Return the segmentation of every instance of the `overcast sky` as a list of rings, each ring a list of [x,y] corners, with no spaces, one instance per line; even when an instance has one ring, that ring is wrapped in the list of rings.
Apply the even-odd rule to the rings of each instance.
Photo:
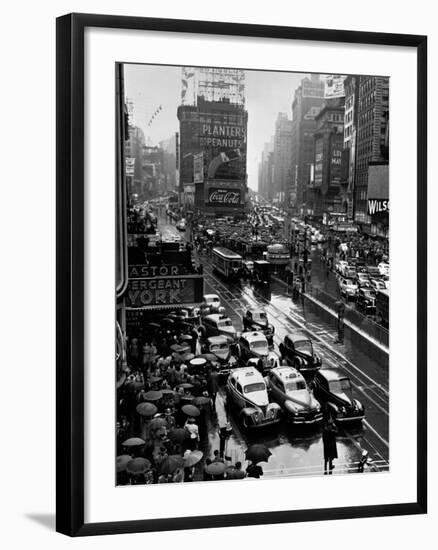
[[[181,67],[142,65],[125,65],[125,93],[127,98],[133,102],[134,110],[133,123],[143,129],[146,139],[150,138],[152,145],[157,145],[159,141],[169,138],[179,130],[179,122],[177,118],[177,108],[181,103]],[[247,159],[248,185],[253,189],[257,189],[258,165],[264,145],[274,133],[275,121],[279,112],[286,112],[291,119],[291,106],[295,90],[307,74],[263,71],[245,71],[245,95],[248,118]],[[162,109],[149,126],[148,124],[153,114],[161,104]]]

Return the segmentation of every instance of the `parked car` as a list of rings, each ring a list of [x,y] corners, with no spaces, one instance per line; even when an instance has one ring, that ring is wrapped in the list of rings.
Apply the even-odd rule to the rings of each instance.
[[[267,338],[262,332],[256,331],[242,333],[238,341],[239,353],[240,361],[242,366],[253,365],[261,372],[265,373],[279,364],[279,358],[277,354],[269,349]]]
[[[344,277],[347,279],[354,279],[356,276],[357,272],[355,267],[350,265],[349,265],[344,268]]]
[[[230,341],[234,341],[237,335],[237,331],[233,325],[231,319],[225,315],[221,314],[209,314],[204,317],[202,321],[202,326],[201,331],[205,333],[205,337],[218,336],[222,335],[226,337]]]
[[[380,271],[377,266],[373,266],[369,265],[365,268],[367,268],[367,272],[371,280],[372,279],[377,279],[381,277],[381,275]]]
[[[357,295],[356,304],[356,308],[361,311],[367,315],[374,315],[376,310],[375,297],[375,293],[372,289],[368,288],[359,288]]]
[[[335,270],[338,274],[343,275],[344,271],[344,269],[348,266],[348,262],[344,260],[339,260],[335,265]]]
[[[312,341],[303,333],[298,331],[287,334],[279,347],[280,353],[284,360],[302,373],[312,374],[321,368],[322,361],[319,355],[314,351]]]
[[[386,289],[386,285],[384,280],[380,279],[371,279],[370,282],[371,288],[375,291],[382,290]]]
[[[357,284],[351,279],[344,278],[340,278],[339,283],[339,287],[341,296],[348,300],[355,299],[358,288]]]
[[[266,384],[261,373],[255,367],[247,367],[232,370],[228,378],[226,386],[227,398],[227,404],[234,407],[239,410],[240,415],[244,427],[248,428],[265,427],[279,422],[281,418],[281,407],[276,403],[270,403],[269,400]]]
[[[384,262],[382,262],[378,264],[377,268],[379,269],[380,275],[389,277],[389,271],[390,267],[388,263]]]
[[[365,410],[363,404],[353,397],[352,388],[349,377],[339,370],[330,368],[321,370],[315,375],[312,385],[316,397],[321,403],[326,405],[329,414],[335,421],[340,423],[356,421],[361,421],[365,416]]]
[[[271,369],[267,377],[270,394],[271,399],[279,404],[285,412],[287,420],[294,425],[307,425],[320,423],[323,419],[323,415],[321,406],[309,388],[302,374],[294,368],[289,366],[283,366]]]
[[[363,272],[358,272],[356,278],[356,282],[358,286],[358,287],[363,288],[367,287],[369,288],[371,286],[370,279],[367,273]]]
[[[267,315],[265,311],[261,308],[259,309],[247,309],[243,317],[243,325],[245,331],[259,331],[263,333],[266,337],[268,344],[272,346],[274,334],[275,330],[273,325],[269,323]]]

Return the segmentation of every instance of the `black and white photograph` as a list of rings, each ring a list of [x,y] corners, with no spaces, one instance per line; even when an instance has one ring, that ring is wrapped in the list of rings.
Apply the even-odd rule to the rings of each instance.
[[[116,271],[116,398],[114,480],[116,486],[236,480],[251,481],[278,478],[385,474],[390,471],[389,396],[389,301],[390,297],[389,150],[390,77],[385,75],[343,74],[293,72],[211,67],[116,63],[116,106],[117,242]]]

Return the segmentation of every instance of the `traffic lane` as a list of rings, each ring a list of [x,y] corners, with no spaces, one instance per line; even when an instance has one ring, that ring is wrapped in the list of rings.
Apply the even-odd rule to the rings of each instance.
[[[389,444],[388,440],[389,432],[388,397],[387,393],[381,390],[381,385],[363,372],[355,371],[347,360],[343,364],[338,355],[334,354],[325,342],[315,346],[322,357],[324,366],[342,366],[350,375],[357,398],[361,400],[366,409],[366,420],[364,424],[364,430],[370,451],[379,459],[387,460],[389,453]],[[243,330],[241,316],[246,306],[256,306],[253,302],[246,300],[249,294],[241,293],[241,299],[237,297],[236,292],[237,285],[230,285],[232,290],[216,277],[209,272],[206,276],[206,286],[209,292],[215,292],[219,294],[228,314],[239,331]],[[277,311],[271,312],[269,303],[256,304],[264,306],[276,330],[275,342],[277,346],[286,333],[290,332],[291,328],[297,328],[292,326],[292,320]]]
[[[230,422],[232,429],[231,433],[225,442],[224,458],[232,464],[240,461],[244,470],[248,466],[248,462],[245,458],[245,452],[249,446],[255,443],[260,443],[266,445],[272,454],[267,463],[261,463],[264,473],[264,477],[278,477],[320,475],[324,475],[324,453],[321,430],[320,426],[309,429],[292,428],[283,421],[266,429],[244,430],[237,412],[227,404],[225,391],[222,387],[216,398],[216,407],[218,416],[225,415],[226,420]],[[335,469],[333,473],[338,474],[356,473],[364,449],[368,449],[372,463],[365,471],[373,472],[386,470],[389,465],[363,443],[363,439],[359,433],[355,438],[341,429],[337,436],[337,449],[338,457],[335,461]],[[214,451],[220,449],[219,429],[217,421],[213,420],[209,427],[207,445],[202,449],[205,457],[214,457]],[[199,468],[197,479],[202,479],[202,468]]]

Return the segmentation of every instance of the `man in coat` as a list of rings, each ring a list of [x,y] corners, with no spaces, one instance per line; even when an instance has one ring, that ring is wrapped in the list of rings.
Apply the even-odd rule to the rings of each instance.
[[[322,436],[323,440],[324,460],[324,474],[332,474],[332,470],[336,467],[333,464],[333,460],[338,457],[337,451],[336,438],[337,430],[336,426],[334,422],[330,420],[324,427]]]

